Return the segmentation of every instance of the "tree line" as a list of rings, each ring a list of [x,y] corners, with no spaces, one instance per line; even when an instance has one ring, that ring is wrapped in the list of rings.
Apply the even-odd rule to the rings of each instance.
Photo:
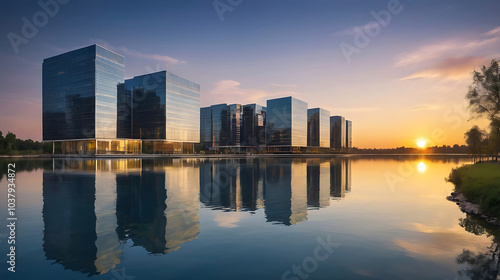
[[[1,130],[0,133],[0,155],[27,155],[34,154],[51,153],[52,149],[52,143],[44,143],[30,139],[26,140],[18,139],[14,133],[9,132],[4,136]]]
[[[490,122],[489,127],[489,132],[482,130],[476,125],[465,133],[465,138],[468,145],[470,153],[474,155],[474,161],[478,160],[482,161],[482,157],[491,158],[498,162],[498,155],[500,151],[500,69],[498,60],[493,59],[489,66],[483,66],[480,71],[473,71],[473,81],[469,88],[466,98],[469,103],[469,108],[474,118],[485,118]]]

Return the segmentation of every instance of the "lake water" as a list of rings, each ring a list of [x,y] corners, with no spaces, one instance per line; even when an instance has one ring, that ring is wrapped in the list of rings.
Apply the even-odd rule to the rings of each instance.
[[[76,159],[16,160],[17,217],[16,238],[16,273],[7,271],[7,226],[0,227],[0,246],[2,258],[1,279],[294,279],[498,279],[498,229],[460,211],[457,205],[445,199],[454,188],[444,180],[452,168],[471,161],[467,158],[452,156],[324,158],[323,159],[121,159],[80,160]],[[7,160],[0,160],[1,171],[0,218],[7,225]]]

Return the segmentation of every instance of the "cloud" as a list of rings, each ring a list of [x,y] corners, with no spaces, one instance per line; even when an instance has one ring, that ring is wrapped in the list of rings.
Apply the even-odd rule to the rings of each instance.
[[[360,30],[368,30],[380,27],[379,23],[372,21],[364,25],[360,26],[353,26],[343,30],[341,30],[330,34],[333,36],[351,35],[352,36],[356,34]]]
[[[185,64],[186,61],[178,59],[168,56],[159,54],[155,54],[145,53],[130,49],[123,46],[117,47],[110,44],[106,41],[101,39],[91,39],[91,41],[111,50],[119,53],[123,55],[127,55],[145,59],[153,60],[158,62],[162,62],[172,64]]]
[[[487,39],[472,41],[448,41],[440,43],[430,45],[422,47],[415,51],[408,53],[400,55],[397,59],[394,65],[397,67],[410,65],[428,61],[431,60],[442,58],[449,55],[465,54],[466,53],[484,46],[490,45],[499,41],[500,41],[500,37],[496,37]]]
[[[220,103],[229,103],[227,104],[235,103],[242,104],[257,103],[261,105],[265,105],[265,101],[268,99],[287,96],[298,96],[299,94],[293,91],[284,90],[276,91],[267,91],[263,90],[242,88],[239,82],[232,80],[220,80],[214,84],[213,88],[202,95],[202,103],[209,105]]]
[[[238,227],[237,223],[240,221],[240,217],[234,213],[230,213],[228,214],[221,214],[215,217],[214,220],[217,224],[219,227],[230,228],[234,228]]]
[[[185,64],[186,62],[187,61],[180,60],[169,56],[156,54],[152,54],[144,53],[133,50],[131,50],[125,47],[121,47],[120,49],[125,55],[129,55],[134,56],[139,58],[143,58],[171,64]]]
[[[398,67],[411,65],[443,58],[451,56],[463,56],[478,55],[479,48],[486,47],[493,47],[494,50],[498,49],[498,43],[500,40],[500,27],[497,27],[481,35],[488,37],[489,38],[477,38],[465,40],[463,39],[448,39],[441,42],[423,46],[416,50],[398,55],[394,64],[395,67]]]
[[[498,27],[497,27],[483,34],[485,36],[491,36],[500,35],[500,26]]]
[[[427,258],[454,258],[463,251],[463,246],[469,238],[470,234],[457,225],[450,228],[436,228],[416,223],[411,226],[414,227],[410,230],[419,234],[418,238],[397,239],[393,240],[395,245],[413,254],[424,256]],[[482,242],[478,244],[488,244],[487,238],[482,238],[477,242]]]
[[[456,57],[448,58],[432,66],[425,69],[420,70],[408,76],[401,79],[402,80],[407,80],[421,78],[440,78],[452,80],[460,80],[470,78],[471,73],[474,68],[482,65],[483,64],[487,63],[487,59],[483,57],[475,56],[469,56],[467,57]]]
[[[270,85],[275,87],[290,88],[296,88],[299,86],[295,84],[283,84],[273,83]]]

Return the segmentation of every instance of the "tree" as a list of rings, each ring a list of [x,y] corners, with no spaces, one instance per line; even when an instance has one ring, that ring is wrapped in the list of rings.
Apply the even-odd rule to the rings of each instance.
[[[8,154],[12,154],[12,153],[15,149],[16,139],[16,135],[10,132],[8,132],[5,138],[6,146],[6,150]]]
[[[495,137],[496,142],[492,144],[494,148],[495,159],[498,160],[498,154],[500,150],[500,71],[499,62],[495,59],[493,59],[488,67],[483,65],[480,72],[476,71],[473,72],[473,81],[466,96],[469,102],[469,108],[475,117],[487,117],[490,122],[491,132]]]
[[[466,132],[464,136],[470,152],[473,155],[474,159],[474,163],[475,161],[475,155],[480,155],[481,153],[483,140],[485,133],[479,129],[480,128],[476,125]],[[480,156],[480,160],[481,162],[481,158]]]
[[[4,139],[3,134],[0,130],[0,155],[3,154],[5,154],[5,137]]]

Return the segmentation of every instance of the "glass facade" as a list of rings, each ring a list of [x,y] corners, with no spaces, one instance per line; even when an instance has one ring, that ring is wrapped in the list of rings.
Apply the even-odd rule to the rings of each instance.
[[[117,86],[124,82],[124,57],[99,46],[96,46],[96,52],[95,67],[96,71],[95,80],[95,116],[96,130],[95,137],[98,139],[112,139],[116,138],[117,120]]]
[[[243,115],[243,108],[241,104],[233,104],[229,105],[225,104],[217,104],[209,107],[201,108],[200,111],[200,140],[204,147],[208,148],[213,147],[219,147],[240,146],[242,129]]]
[[[346,127],[345,129],[346,122],[344,117],[340,116],[333,116],[330,118],[331,134],[331,147],[338,151],[341,151],[345,149],[346,145],[345,143],[346,139]]]
[[[232,104],[228,106],[228,119],[229,117],[230,130],[229,134],[230,138],[228,145],[231,146],[240,146],[241,140],[241,127],[243,114],[242,105],[240,104]]]
[[[241,146],[258,146],[265,145],[265,128],[266,112],[266,108],[260,105],[254,104],[243,105],[243,117],[241,133]]]
[[[284,97],[286,98],[273,99],[267,101],[266,129],[267,146],[290,146],[303,147],[307,146],[307,103],[292,97]]]
[[[211,107],[203,107],[205,108],[200,108],[200,142],[203,148],[207,148],[212,147],[212,111]]]
[[[330,147],[330,112],[326,110],[319,108],[315,108],[313,109],[308,109],[308,132],[307,145],[315,147],[323,147],[327,148]]]
[[[132,138],[132,96],[131,92],[125,89],[125,83],[120,83],[117,88],[117,138]]]
[[[224,146],[228,146],[230,137],[229,130],[230,125],[229,124],[228,112],[228,108],[227,104],[220,104],[216,105],[210,106],[212,119],[211,128],[211,147]]]
[[[351,149],[352,147],[352,121],[346,120],[346,147],[347,149]]]
[[[125,109],[119,111],[119,128],[118,135],[123,136],[127,136],[129,131],[133,139],[164,140],[178,142],[188,142],[195,143],[200,142],[200,85],[182,78],[166,71],[162,71],[154,73],[135,77],[125,81],[123,89],[119,90],[119,99],[120,103],[118,107]],[[130,100],[131,104],[125,104]],[[130,113],[131,118],[127,118]]]
[[[58,140],[85,139],[111,139],[116,138],[117,100],[117,85],[124,82],[124,57],[96,45],[87,47],[45,59],[42,66],[43,72],[42,76],[43,136],[43,141]]]

